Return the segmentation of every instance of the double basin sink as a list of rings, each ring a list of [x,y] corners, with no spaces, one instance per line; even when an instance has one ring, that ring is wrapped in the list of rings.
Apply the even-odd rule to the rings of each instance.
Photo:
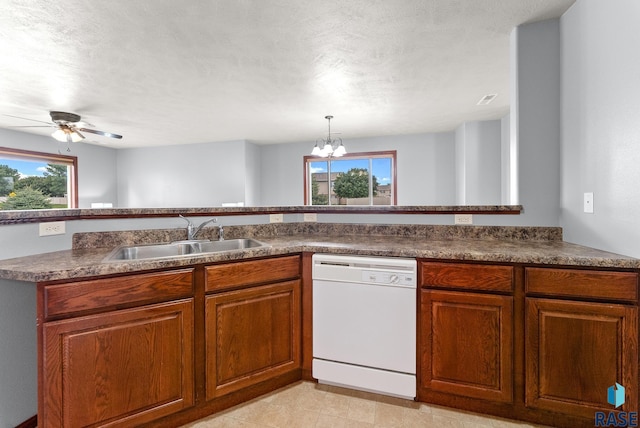
[[[118,247],[107,256],[103,261],[119,261],[168,258],[193,255],[198,255],[248,249],[264,247],[270,247],[268,245],[256,240],[248,238],[242,239],[234,239],[218,241],[201,240],[181,241],[163,244],[159,244],[128,246]]]

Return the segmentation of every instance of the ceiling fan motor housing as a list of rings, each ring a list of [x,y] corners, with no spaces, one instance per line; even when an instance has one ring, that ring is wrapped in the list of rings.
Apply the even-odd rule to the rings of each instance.
[[[79,115],[71,113],[55,111],[51,111],[50,114],[51,118],[54,123],[75,123],[79,122],[81,118]]]

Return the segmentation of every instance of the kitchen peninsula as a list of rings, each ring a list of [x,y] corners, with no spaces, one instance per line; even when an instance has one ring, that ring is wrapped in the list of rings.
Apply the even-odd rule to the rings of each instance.
[[[225,238],[254,238],[269,246],[243,250],[151,260],[104,262],[105,257],[117,246],[184,240],[185,229],[79,233],[73,237],[73,249],[0,261],[0,278],[37,283],[39,371],[39,426],[124,425],[178,426],[303,378],[311,380],[311,254],[322,253],[414,258],[418,260],[418,400],[555,426],[592,426],[594,411],[613,411],[606,399],[606,388],[615,382],[628,386],[625,405],[616,410],[637,411],[638,348],[638,285],[640,260],[563,242],[560,228],[300,223],[225,226]],[[204,238],[217,239],[217,227],[205,228]]]

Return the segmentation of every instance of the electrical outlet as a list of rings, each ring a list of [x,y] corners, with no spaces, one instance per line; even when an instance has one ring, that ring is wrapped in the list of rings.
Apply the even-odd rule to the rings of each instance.
[[[317,213],[304,213],[303,216],[304,222],[317,222]]]
[[[65,221],[56,221],[58,222],[53,222],[39,223],[39,236],[43,236],[60,235],[65,234]]]
[[[469,225],[473,224],[473,218],[472,214],[455,214],[454,217],[454,223],[457,225]]]
[[[282,223],[283,221],[283,214],[281,213],[277,214],[270,214],[270,223]]]
[[[593,192],[584,193],[583,207],[584,213],[594,213],[594,197]]]

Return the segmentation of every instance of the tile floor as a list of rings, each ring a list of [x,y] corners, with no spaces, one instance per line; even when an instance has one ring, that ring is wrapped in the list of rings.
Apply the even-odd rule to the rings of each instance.
[[[374,394],[301,381],[227,410],[184,426],[181,428],[260,428],[271,427],[296,428],[313,427],[317,428],[368,427],[413,428],[419,427],[466,428],[492,428],[539,427],[541,426],[454,410],[448,408],[405,400]]]

